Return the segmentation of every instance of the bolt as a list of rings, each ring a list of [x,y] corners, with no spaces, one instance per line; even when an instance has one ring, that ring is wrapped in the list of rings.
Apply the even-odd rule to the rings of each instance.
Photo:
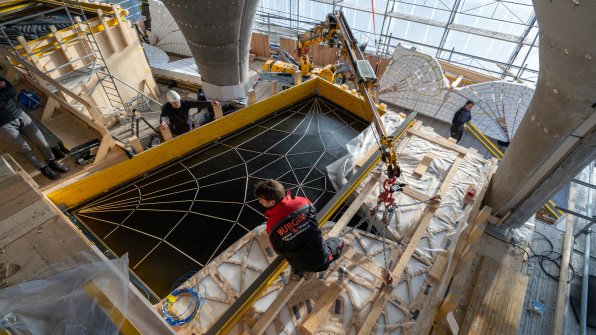
[[[553,88],[553,93],[556,94],[558,94],[558,90],[555,88],[554,90]]]
[[[575,5],[579,5],[579,0],[573,0],[573,2]]]
[[[586,54],[585,57],[586,60],[591,60],[592,58],[592,56],[588,54]]]
[[[567,55],[569,54],[569,50],[568,49],[564,49],[564,54]]]
[[[546,128],[544,128],[544,132],[547,133],[548,133],[548,129]]]

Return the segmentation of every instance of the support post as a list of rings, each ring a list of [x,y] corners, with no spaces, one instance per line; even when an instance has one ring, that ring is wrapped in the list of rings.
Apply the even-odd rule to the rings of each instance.
[[[215,117],[216,121],[217,120],[223,117],[222,105],[220,104],[216,106],[213,106]]]
[[[559,283],[557,297],[555,317],[553,329],[553,335],[562,335],[563,321],[568,300],[569,288],[568,282],[569,278],[569,265],[573,240],[573,217],[569,215],[567,219],[566,227],[562,252],[561,267],[559,279]]]
[[[250,89],[247,91],[248,97],[248,105],[251,106],[255,104],[256,102],[256,94],[254,89]]]

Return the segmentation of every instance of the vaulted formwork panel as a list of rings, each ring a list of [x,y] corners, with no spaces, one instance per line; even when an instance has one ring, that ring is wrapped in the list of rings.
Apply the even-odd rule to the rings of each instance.
[[[118,257],[128,251],[132,271],[147,284],[156,297],[164,297],[178,278],[190,271],[198,271],[246,233],[262,223],[264,210],[252,195],[254,182],[266,178],[278,179],[294,194],[308,197],[318,207],[324,206],[335,192],[327,177],[326,166],[346,153],[345,144],[368,125],[359,99],[351,93],[317,78],[303,84],[194,130],[91,176],[48,195],[53,202],[68,209],[77,223],[111,254]]]

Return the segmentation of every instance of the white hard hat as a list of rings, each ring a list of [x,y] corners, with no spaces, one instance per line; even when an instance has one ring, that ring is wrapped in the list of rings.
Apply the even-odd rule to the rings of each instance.
[[[167,101],[171,103],[177,102],[180,101],[180,95],[175,91],[171,90],[167,92]]]

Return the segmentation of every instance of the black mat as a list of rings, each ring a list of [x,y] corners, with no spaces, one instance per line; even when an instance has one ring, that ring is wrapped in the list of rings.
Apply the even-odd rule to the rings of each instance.
[[[253,196],[254,183],[269,177],[278,180],[293,194],[309,198],[318,209],[322,208],[335,192],[327,177],[326,166],[347,153],[343,145],[368,126],[364,122],[348,114],[339,107],[320,97],[316,96],[307,99],[248,129],[208,149],[194,154],[122,187],[78,208],[74,212],[78,219],[118,256],[128,252],[131,270],[138,276],[161,298],[165,297],[177,279],[191,271],[197,271],[248,232],[265,221],[263,217],[264,209]]]

